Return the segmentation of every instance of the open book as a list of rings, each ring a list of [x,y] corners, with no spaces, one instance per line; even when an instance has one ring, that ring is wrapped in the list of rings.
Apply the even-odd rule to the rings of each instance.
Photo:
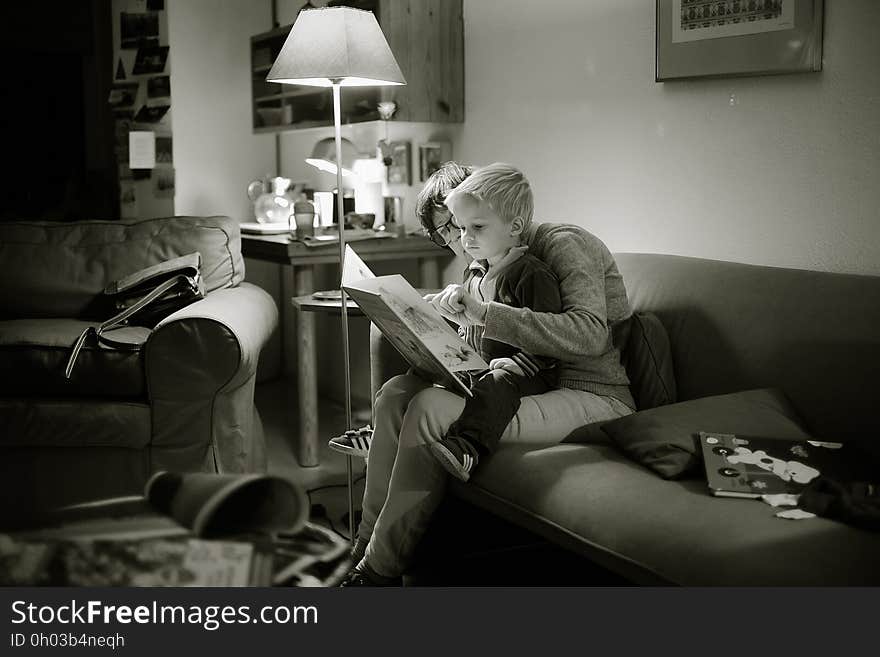
[[[466,395],[471,396],[468,372],[486,370],[489,366],[478,353],[463,340],[436,309],[431,306],[401,275],[375,276],[350,246],[346,246],[341,286],[399,352],[416,370],[436,383]]]

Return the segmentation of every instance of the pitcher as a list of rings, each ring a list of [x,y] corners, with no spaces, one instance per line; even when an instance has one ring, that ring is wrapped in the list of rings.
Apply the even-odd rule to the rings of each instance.
[[[249,184],[247,189],[248,195],[254,203],[254,212],[256,221],[260,223],[289,223],[289,216],[293,213],[294,191],[289,189],[292,180],[281,176],[263,180],[254,180]]]

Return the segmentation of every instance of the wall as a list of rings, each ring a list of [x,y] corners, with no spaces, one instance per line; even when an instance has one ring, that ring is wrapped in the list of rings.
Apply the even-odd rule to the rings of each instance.
[[[272,1],[252,2],[244,0],[170,0],[166,1],[174,74],[171,79],[175,134],[173,154],[177,176],[176,214],[225,214],[244,221],[254,221],[252,204],[245,194],[248,181],[276,171],[276,137],[271,134],[253,135],[250,104],[250,36],[272,29]],[[317,140],[333,135],[332,127],[284,133],[279,137],[280,174],[324,191],[335,188],[335,177],[320,172],[304,162]],[[330,360],[322,369],[321,388],[339,398],[340,387],[337,374],[341,369],[338,345],[340,338],[331,318],[318,318],[319,345]],[[388,125],[388,138],[412,140],[414,160],[418,142],[453,140],[461,126],[418,123]],[[246,278],[269,291],[282,306],[279,266],[247,259]],[[374,152],[379,139],[386,137],[384,123],[374,123],[343,127],[343,134],[364,152]],[[281,359],[280,337],[276,334],[261,356],[259,370],[261,379],[277,376]],[[356,398],[366,400],[369,387],[367,353],[354,350],[353,380]],[[409,215],[409,227],[415,226],[413,213],[418,186],[418,170],[413,165],[414,185],[387,186],[386,193],[404,196],[404,212]],[[277,0],[277,17],[280,24],[292,23],[303,1]],[[355,319],[352,331],[352,345],[366,345],[367,324]],[[337,287],[336,273],[321,267],[315,283],[320,287]],[[415,282],[415,267],[405,267],[404,273]],[[380,273],[392,273],[387,264],[376,269]]]
[[[572,221],[599,235],[613,251],[661,252],[820,270],[880,274],[880,186],[876,183],[880,162],[880,42],[874,33],[880,22],[880,3],[870,0],[825,1],[824,69],[822,73],[663,83],[654,83],[654,3],[647,0],[554,0],[550,2],[465,0],[466,121],[454,148],[456,156],[471,162],[509,161],[522,167],[533,182],[538,220]]]
[[[173,153],[173,109],[168,84],[152,86],[172,74],[173,49],[169,49],[165,61],[152,63],[136,74],[138,57],[142,46],[169,47],[168,12],[163,9],[148,10],[146,0],[113,0],[111,4],[112,44],[112,62],[111,73],[114,84],[110,99],[113,110],[116,160],[119,177],[119,214],[122,219],[175,215],[174,196],[174,163],[168,159]],[[129,167],[129,132],[153,132],[156,154],[154,167],[132,171]],[[135,19],[151,17],[156,21],[149,26],[127,23],[127,30],[123,32],[124,19]],[[144,120],[143,113],[149,108],[166,108],[158,120]],[[172,145],[172,153],[167,152],[169,139]]]
[[[171,79],[174,119],[174,158],[177,176],[176,213],[184,215],[224,214],[245,221],[253,221],[252,203],[245,194],[248,182],[275,169],[274,137],[270,135],[254,135],[251,127],[250,90],[250,36],[271,29],[270,2],[231,2],[219,0],[168,0],[167,5],[174,74]]]

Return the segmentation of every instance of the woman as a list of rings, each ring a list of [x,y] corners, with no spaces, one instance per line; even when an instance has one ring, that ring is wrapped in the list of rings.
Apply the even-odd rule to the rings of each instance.
[[[460,323],[482,324],[485,336],[528,351],[560,360],[560,389],[525,398],[501,441],[553,445],[587,423],[624,416],[635,409],[612,329],[629,317],[630,311],[622,279],[610,253],[602,242],[579,227],[560,224],[531,225],[523,236],[531,254],[544,261],[559,279],[563,313],[551,314],[478,301],[457,284],[427,298],[446,316]],[[464,399],[411,373],[390,378],[377,393],[374,409],[374,432],[368,456],[362,519],[352,556],[356,564],[342,585],[397,585],[444,494],[448,475],[430,451],[429,444],[441,440],[452,422],[462,413]],[[464,256],[454,219],[443,204],[447,194],[473,171],[454,162],[446,163],[429,178],[419,195],[416,212],[425,231],[436,244]]]

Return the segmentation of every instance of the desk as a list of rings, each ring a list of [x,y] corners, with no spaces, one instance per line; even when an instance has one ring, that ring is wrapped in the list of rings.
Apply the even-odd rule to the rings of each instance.
[[[285,375],[291,375],[296,368],[299,409],[299,434],[297,458],[301,466],[318,466],[318,418],[317,371],[315,355],[315,318],[312,312],[298,312],[290,300],[314,293],[314,267],[319,264],[339,263],[339,243],[312,247],[290,239],[290,235],[273,235],[263,236],[242,234],[242,252],[244,257],[283,264],[282,282],[281,327]],[[418,259],[420,286],[424,288],[438,288],[440,281],[438,260],[452,258],[449,252],[438,247],[425,237],[410,234],[410,236],[358,241],[349,244],[364,261],[399,260]],[[294,368],[294,356],[299,352],[301,359],[298,367]],[[289,328],[296,326],[295,333]]]

